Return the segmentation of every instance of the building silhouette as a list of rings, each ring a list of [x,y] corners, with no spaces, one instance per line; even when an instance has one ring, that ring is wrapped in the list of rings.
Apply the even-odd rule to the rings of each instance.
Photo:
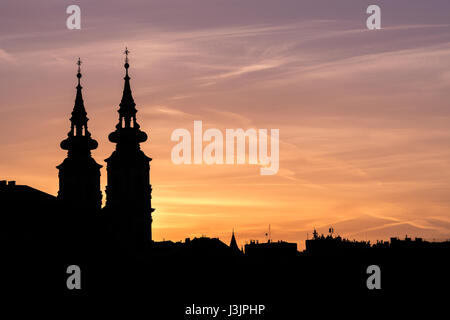
[[[91,151],[97,148],[98,144],[96,140],[92,139],[87,124],[88,120],[82,95],[82,88],[80,81],[82,76],[80,68],[81,64],[80,58],[78,60],[78,72],[77,74],[78,82],[74,107],[70,119],[71,125],[70,130],[66,139],[62,141],[60,145],[62,149],[67,150],[67,156],[61,164],[57,166],[59,173],[59,187],[58,198],[67,208],[76,209],[79,215],[90,214],[101,209],[102,199],[102,195],[100,185],[100,170],[101,166],[91,157]]]
[[[366,251],[371,248],[370,241],[358,241],[345,239],[340,236],[333,236],[334,229],[330,227],[328,235],[319,235],[317,231],[314,228],[312,239],[308,239],[304,242],[306,247],[305,252],[308,254],[335,255],[342,254],[348,252]]]
[[[27,248],[40,245],[48,240],[54,240],[53,236],[58,230],[54,228],[54,224],[59,224],[60,218],[64,215],[58,215],[58,202],[56,197],[26,185],[19,185],[14,181],[1,180],[0,183],[0,203],[1,207],[0,240],[6,250],[16,250],[18,255],[22,255],[27,252]]]
[[[153,208],[151,206],[151,198],[152,188],[150,182],[150,164],[151,158],[147,157],[140,148],[140,143],[147,141],[147,134],[141,130],[136,118],[137,109],[132,94],[130,85],[128,52],[126,48],[124,88],[119,110],[119,118],[115,131],[109,134],[109,140],[117,145],[115,150],[110,157],[106,159],[107,168],[106,206],[105,210],[115,236],[121,244],[131,249],[141,248],[150,245],[152,240],[151,228]]]
[[[261,257],[279,258],[282,257],[294,257],[298,254],[297,247],[297,243],[291,243],[284,241],[276,241],[268,240],[267,242],[261,243],[259,241],[251,240],[250,243],[245,245],[245,254],[250,257],[260,258]]]

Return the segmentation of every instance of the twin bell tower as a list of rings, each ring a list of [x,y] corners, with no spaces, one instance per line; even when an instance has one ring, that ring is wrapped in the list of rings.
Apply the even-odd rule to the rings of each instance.
[[[59,187],[58,198],[65,208],[73,213],[73,217],[84,223],[88,224],[91,218],[95,216],[102,216],[107,223],[109,229],[120,244],[128,248],[140,248],[148,246],[152,243],[151,229],[153,208],[151,206],[150,162],[152,159],[146,156],[139,146],[148,139],[147,134],[141,130],[136,117],[137,110],[132,94],[129,73],[129,50],[125,49],[125,67],[124,87],[122,97],[118,110],[119,118],[114,131],[109,134],[109,141],[116,144],[115,149],[109,158],[105,160],[107,167],[106,206],[102,208],[102,195],[100,183],[100,172],[101,166],[92,158],[91,151],[98,147],[97,141],[92,138],[87,126],[88,120],[82,95],[81,76],[81,60],[77,62],[78,68],[75,104],[70,118],[71,126],[67,138],[60,143],[61,148],[67,151],[67,157],[57,168],[59,172]]]

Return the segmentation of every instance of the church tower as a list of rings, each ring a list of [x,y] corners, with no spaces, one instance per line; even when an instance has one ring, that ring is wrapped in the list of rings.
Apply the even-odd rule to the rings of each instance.
[[[150,163],[152,159],[146,156],[140,148],[140,143],[147,141],[147,134],[141,130],[136,118],[136,105],[132,96],[128,71],[129,67],[128,58],[129,51],[126,49],[124,86],[122,99],[119,106],[119,118],[116,130],[109,135],[109,140],[116,144],[116,149],[109,158],[105,160],[107,164],[106,210],[111,222],[113,231],[118,241],[123,245],[136,248],[145,246],[151,243],[152,238],[151,233],[152,214],[154,210],[151,205]]]
[[[81,62],[78,58],[78,71],[77,75],[78,81],[77,89],[74,107],[70,117],[71,128],[66,139],[62,141],[60,145],[62,149],[68,151],[67,157],[57,168],[59,171],[59,187],[58,198],[67,207],[74,210],[78,210],[82,214],[100,210],[102,197],[100,185],[100,171],[101,165],[97,164],[91,155],[91,150],[96,149],[98,145],[97,141],[92,139],[87,124],[88,120],[82,95],[82,87],[80,83],[81,76]]]

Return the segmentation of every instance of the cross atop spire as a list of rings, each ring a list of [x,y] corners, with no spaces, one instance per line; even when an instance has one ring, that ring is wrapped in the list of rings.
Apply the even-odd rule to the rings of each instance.
[[[80,86],[80,78],[82,77],[81,72],[81,67],[82,61],[81,61],[79,56],[77,63],[76,63],[78,66],[78,71],[77,75],[78,81],[78,86]]]
[[[124,52],[125,56],[126,54],[126,58],[125,62],[128,63],[128,55],[130,52],[127,48],[127,46]]]
[[[126,70],[126,77],[128,77],[128,71],[129,65],[128,60],[129,62],[128,57],[128,55],[130,52],[126,46],[126,48],[124,52],[125,56],[126,55],[125,59],[125,63],[124,66]]]

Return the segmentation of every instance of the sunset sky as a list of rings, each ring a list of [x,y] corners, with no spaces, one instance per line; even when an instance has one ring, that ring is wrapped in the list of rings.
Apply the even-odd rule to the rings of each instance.
[[[131,84],[141,127],[151,138],[141,147],[153,160],[151,164],[154,215],[153,234],[155,240],[175,240],[204,235],[229,241],[234,227],[239,245],[251,239],[263,240],[270,223],[273,239],[295,241],[304,249],[304,241],[314,228],[325,233],[331,225],[339,235],[360,240],[387,239],[391,236],[415,236],[439,240],[450,238],[450,1],[422,1],[245,0],[71,1],[55,0],[35,1],[1,0],[0,8],[0,179],[13,180],[56,195],[58,190],[57,166],[67,155],[58,145],[68,134],[75,95],[77,58],[81,56],[83,94],[92,135],[100,144],[92,155],[102,166],[102,190],[106,185],[105,160],[116,147],[106,138],[115,128],[123,86],[125,46],[129,47]],[[171,160],[171,150],[176,143],[170,140],[171,133],[179,127],[193,131],[193,120],[202,120],[204,129],[280,129],[280,168],[277,175],[261,176],[258,165],[174,165]],[[371,4],[380,5],[382,14],[382,30],[368,30],[366,8]],[[66,7],[75,3],[81,7],[81,30],[67,30]]]

